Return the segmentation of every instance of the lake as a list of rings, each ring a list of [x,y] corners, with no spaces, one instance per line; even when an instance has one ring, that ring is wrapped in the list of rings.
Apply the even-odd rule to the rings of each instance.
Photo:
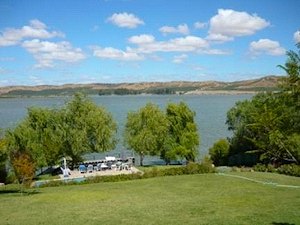
[[[111,112],[118,125],[118,134],[119,142],[117,146],[113,151],[100,154],[90,154],[85,157],[88,159],[92,159],[102,157],[106,155],[121,156],[133,156],[133,152],[128,150],[122,145],[123,143],[122,136],[127,115],[128,112],[137,110],[149,102],[157,104],[160,108],[164,109],[169,102],[177,103],[181,101],[185,101],[196,114],[196,121],[200,135],[201,143],[199,147],[199,159],[203,158],[213,144],[216,140],[230,136],[232,134],[227,130],[226,121],[226,114],[229,109],[234,106],[237,101],[239,101],[251,98],[254,95],[246,94],[244,95],[143,95],[121,96],[91,96],[91,99],[98,105],[102,105],[110,112]],[[41,97],[39,98],[0,98],[0,127],[4,129],[16,126],[24,117],[27,112],[27,108],[32,106],[45,107],[60,107],[71,98],[69,97]],[[156,161],[160,160],[155,157],[145,157],[145,164]]]

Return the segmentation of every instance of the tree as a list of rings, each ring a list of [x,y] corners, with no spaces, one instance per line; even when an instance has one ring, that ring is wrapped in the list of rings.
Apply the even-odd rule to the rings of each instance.
[[[282,95],[273,93],[268,93],[266,94],[260,94],[255,96],[250,100],[238,103],[227,113],[227,122],[229,129],[233,131],[233,135],[230,139],[230,155],[245,153],[257,154],[262,162],[275,164],[275,165],[283,163],[285,161],[296,160],[289,149],[287,140],[290,135],[295,132],[292,124],[293,122],[290,109],[285,103]]]
[[[230,147],[229,142],[225,139],[219,139],[209,150],[209,152],[211,159],[216,166],[221,166],[228,165],[229,147]]]
[[[116,143],[115,135],[117,127],[111,115],[103,108],[96,105],[84,95],[77,93],[71,101],[66,104],[62,109],[30,108],[26,117],[15,129],[7,131],[6,137],[9,151],[15,154],[18,153],[26,152],[38,167],[55,165],[63,156],[72,158],[73,165],[82,160],[82,155],[91,152],[100,152],[109,150],[114,148]]]
[[[151,103],[147,103],[146,106],[134,112],[129,112],[127,116],[127,121],[125,126],[124,139],[126,145],[140,155],[140,161],[141,167],[143,164],[143,159],[145,155],[159,155],[163,147],[168,134],[168,122],[166,117],[164,113],[160,110],[158,106]]]
[[[199,135],[197,130],[197,126],[194,120],[195,114],[183,101],[178,104],[172,103],[168,104],[166,111],[166,115],[169,122],[169,129],[168,138],[166,142],[164,150],[161,152],[161,156],[167,163],[171,160],[178,158],[184,158],[188,161],[195,161],[198,151],[198,147],[200,143],[199,139]]]
[[[28,186],[30,185],[35,174],[35,166],[33,161],[29,154],[26,152],[16,152],[11,154],[12,163],[16,177],[17,177],[19,183],[23,186]]]
[[[286,65],[279,65],[277,66],[281,68],[286,72],[287,76],[283,79],[282,86],[283,90],[288,91],[289,91],[293,94],[299,95],[300,93],[300,42],[296,45],[298,49],[298,53],[292,50],[286,52],[288,58],[285,64]]]
[[[259,154],[261,162],[277,165],[288,162],[294,162],[299,163],[299,151],[296,146],[299,146],[300,116],[300,52],[288,51],[287,53],[288,59],[284,66],[279,66],[287,72],[287,77],[284,78],[281,87],[281,91],[277,93],[265,93],[256,95],[250,100],[238,103],[231,109],[227,112],[227,122],[229,130],[233,130],[233,135],[230,139],[230,155],[249,152]],[[300,50],[300,43],[298,47]]]
[[[7,152],[6,149],[6,142],[4,138],[2,137],[0,137],[0,183],[4,183],[6,179],[7,174],[6,171]]]
[[[106,111],[105,108],[95,105],[92,101],[82,94],[77,93],[71,101],[62,110],[62,119],[61,126],[63,131],[62,138],[62,147],[65,156],[71,157],[74,164],[82,160],[82,155],[91,152],[103,152],[114,149],[117,142],[116,137],[117,127],[116,123],[113,119],[111,114]]]

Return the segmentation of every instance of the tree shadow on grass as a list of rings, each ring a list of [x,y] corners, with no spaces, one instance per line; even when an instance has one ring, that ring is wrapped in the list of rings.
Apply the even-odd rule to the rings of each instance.
[[[40,191],[34,190],[29,190],[31,189],[20,191],[22,190],[16,189],[10,189],[0,188],[0,195],[9,194],[16,194],[25,195],[23,196],[28,195],[33,195],[41,193]]]
[[[296,225],[293,223],[279,222],[278,222],[272,222],[271,225]]]

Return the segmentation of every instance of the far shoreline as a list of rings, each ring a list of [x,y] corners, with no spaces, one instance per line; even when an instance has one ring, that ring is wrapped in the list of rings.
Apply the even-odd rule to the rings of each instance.
[[[248,91],[230,90],[193,90],[195,91],[190,91],[183,94],[186,95],[240,95],[249,94],[254,95],[259,93],[263,93],[266,91]]]
[[[89,96],[97,96],[101,97],[112,96],[124,96],[122,97],[131,96],[178,96],[187,95],[192,96],[192,95],[196,96],[207,95],[245,95],[245,94],[249,95],[253,95],[266,92],[267,91],[247,91],[227,90],[192,90],[194,91],[189,91],[184,93],[166,94],[148,94],[148,93],[120,95],[112,94],[103,95],[93,94],[86,94]],[[72,95],[73,94],[70,94],[66,95],[0,95],[0,99],[5,99],[24,98],[46,98],[67,97],[71,97]]]

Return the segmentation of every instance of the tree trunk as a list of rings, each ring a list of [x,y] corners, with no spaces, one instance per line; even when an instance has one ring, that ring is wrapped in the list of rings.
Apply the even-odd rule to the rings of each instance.
[[[140,155],[140,166],[144,166],[143,165],[144,154],[142,152]]]

